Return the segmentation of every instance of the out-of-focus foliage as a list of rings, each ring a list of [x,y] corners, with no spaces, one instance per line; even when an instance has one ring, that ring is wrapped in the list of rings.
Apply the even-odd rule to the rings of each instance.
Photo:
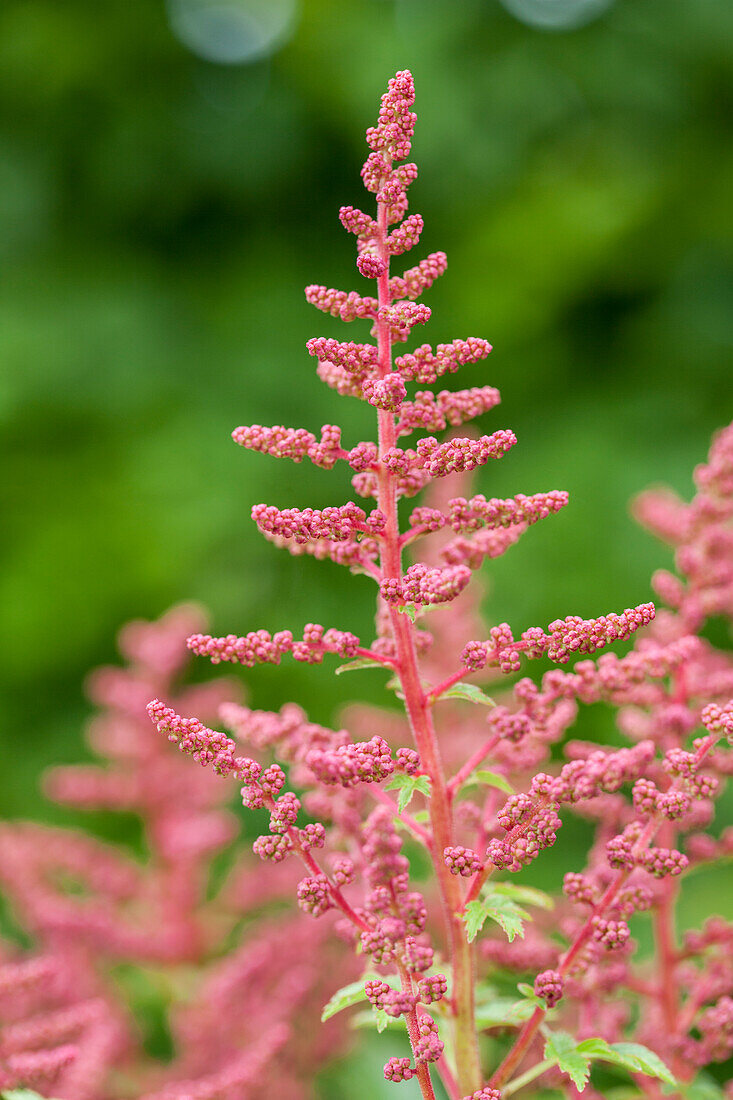
[[[111,657],[115,627],[130,616],[153,616],[184,595],[211,606],[217,631],[298,626],[310,619],[369,633],[372,585],[330,565],[286,556],[261,542],[248,517],[252,502],[338,504],[334,475],[242,453],[228,439],[237,423],[342,424],[350,442],[372,433],[371,413],[323,388],[302,345],[309,336],[338,330],[304,303],[303,284],[358,285],[352,242],[335,219],[340,203],[363,201],[358,171],[374,99],[394,69],[409,66],[417,77],[419,117],[414,153],[422,171],[411,200],[427,219],[421,250],[447,249],[450,270],[431,293],[431,342],[459,334],[488,336],[496,351],[461,382],[499,385],[505,402],[486,422],[516,429],[520,446],[481,476],[480,488],[501,495],[524,489],[569,488],[572,507],[494,565],[489,614],[522,627],[570,610],[587,616],[649,599],[649,573],[666,555],[627,518],[626,499],[650,481],[664,480],[687,492],[690,466],[704,456],[709,433],[732,412],[730,249],[733,156],[729,133],[731,8],[727,0],[618,0],[579,28],[541,31],[495,0],[302,0],[275,31],[272,56],[241,64],[216,64],[194,54],[164,1],[6,0],[0,9],[0,399],[4,533],[0,600],[6,644],[1,664],[6,774],[2,813],[29,814],[40,764],[78,757],[83,670]],[[259,670],[248,677],[257,705],[299,697],[317,719],[328,720],[344,689],[330,669]]]

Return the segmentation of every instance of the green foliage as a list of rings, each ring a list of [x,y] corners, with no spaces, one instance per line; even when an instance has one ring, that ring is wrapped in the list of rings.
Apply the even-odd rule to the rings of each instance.
[[[610,1044],[601,1038],[591,1038],[577,1043],[569,1033],[559,1031],[548,1034],[544,1052],[545,1059],[567,1074],[579,1090],[583,1090],[590,1074],[590,1066],[594,1059],[620,1066],[630,1073],[641,1073],[658,1079],[676,1088],[676,1080],[664,1063],[656,1054],[640,1044],[626,1042]]]
[[[477,769],[466,779],[461,789],[476,785],[490,786],[503,791],[508,794],[514,793],[514,789],[502,775],[485,769]]]
[[[383,663],[374,660],[370,658],[360,658],[348,662],[339,666],[334,670],[337,676],[347,672],[377,668],[384,669],[385,667]]]
[[[692,1082],[685,1084],[679,1082],[676,1086],[685,1100],[725,1100],[725,1094],[719,1085],[704,1073],[700,1073]]]
[[[24,1089],[17,1089],[0,1093],[0,1100],[53,1100],[53,1098],[45,1098],[35,1091]]]
[[[321,1020],[324,1022],[345,1009],[366,1000],[365,985],[368,975],[357,981],[348,984],[335,992],[324,1007],[321,1014]]]
[[[518,989],[529,1002],[535,1007],[539,1007],[544,1011],[548,1011],[546,1003],[543,999],[535,995],[533,987],[526,983],[518,983]]]
[[[352,1020],[352,1026],[356,1029],[376,1029],[377,1033],[381,1033],[387,1029],[391,1029],[402,1032],[404,1029],[404,1024],[401,1019],[388,1016],[388,1014],[381,1009],[372,1008],[371,1010],[358,1013]]]
[[[476,685],[464,682],[458,682],[443,692],[437,697],[439,700],[455,698],[462,699],[478,704],[490,707],[496,707],[495,701]]]
[[[527,886],[509,881],[503,882],[494,882],[490,884],[490,889],[494,894],[506,897],[518,902],[547,910],[554,909],[554,901],[547,893],[534,887]]]
[[[518,1026],[525,1022],[533,1014],[535,1006],[530,1000],[526,999],[517,1000],[509,997],[495,997],[483,1003],[478,1004],[476,1010],[476,1024],[479,1031],[494,1027],[507,1026]]]
[[[551,910],[554,903],[548,895],[535,888],[509,882],[490,882],[484,888],[482,896],[468,904],[463,916],[469,942],[474,940],[488,918],[493,920],[501,926],[510,942],[517,936],[523,937],[524,920],[532,919],[530,915],[518,902]]]
[[[574,1038],[567,1033],[562,1031],[550,1034],[547,1038],[544,1051],[544,1058],[569,1076],[578,1090],[583,1091],[590,1075],[590,1068],[591,1056],[580,1052]]]
[[[491,893],[484,898],[471,901],[466,908],[463,919],[466,926],[468,942],[473,942],[487,919],[493,920],[501,926],[511,943],[517,936],[523,937],[523,922],[527,919],[531,919],[528,913],[509,898]]]
[[[422,775],[409,775],[401,773],[393,776],[384,787],[388,790],[398,790],[398,809],[400,813],[406,809],[415,793],[419,793],[430,798],[431,786],[429,777]]]

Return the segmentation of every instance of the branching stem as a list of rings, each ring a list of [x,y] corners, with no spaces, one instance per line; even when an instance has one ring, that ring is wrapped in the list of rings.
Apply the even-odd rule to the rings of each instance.
[[[415,644],[413,625],[407,616],[391,607],[390,616],[396,652],[396,665],[410,725],[423,770],[431,779],[429,809],[434,850],[433,855],[447,931],[449,952],[453,975],[453,1038],[458,1086],[462,1094],[470,1094],[481,1086],[481,1074],[474,1016],[474,962],[461,917],[462,902],[459,883],[445,865],[442,851],[452,843],[453,833],[451,803],[431,712],[422,687]],[[380,542],[382,571],[385,578],[402,578],[401,543],[397,505],[396,478],[381,462],[378,474],[378,504],[387,521]],[[385,378],[392,371],[390,330],[382,311],[390,306],[387,207],[378,203],[378,249],[386,269],[378,280],[379,316],[376,323],[380,377]],[[379,457],[396,445],[397,437],[394,413],[379,409]]]

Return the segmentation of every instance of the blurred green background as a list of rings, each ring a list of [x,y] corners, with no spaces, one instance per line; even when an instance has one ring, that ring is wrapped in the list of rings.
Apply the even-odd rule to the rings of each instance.
[[[175,600],[194,597],[210,607],[216,633],[301,625],[310,619],[369,634],[372,584],[327,563],[291,558],[261,541],[248,516],[253,502],[321,506],[349,499],[347,470],[330,473],[242,452],[228,438],[237,423],[342,424],[349,445],[373,434],[372,411],[320,384],[303,343],[314,334],[365,337],[366,326],[346,328],[305,304],[303,285],[366,286],[353,267],[353,242],[336,220],[339,204],[364,202],[359,176],[365,138],[389,75],[410,66],[417,82],[419,122],[413,153],[421,169],[410,203],[427,221],[417,256],[441,247],[449,253],[449,272],[428,295],[434,318],[422,341],[481,334],[496,347],[487,363],[463,371],[461,384],[496,383],[505,401],[484,425],[514,427],[521,443],[503,462],[481,472],[476,488],[497,495],[567,487],[573,506],[535,531],[492,568],[487,614],[521,628],[570,613],[599,613],[649,599],[649,573],[670,556],[630,521],[627,499],[650,482],[664,481],[689,494],[691,467],[704,457],[709,436],[732,412],[731,313],[731,40],[733,9],[727,0],[255,0],[5,0],[0,10],[0,413],[3,423],[2,724],[6,770],[2,814],[47,813],[34,794],[39,768],[51,760],[79,758],[85,671],[114,657],[114,634],[126,618],[155,616]],[[371,683],[333,681],[332,668],[306,669],[291,663],[246,675],[256,705],[302,699],[316,719],[330,720],[343,690],[372,691]]]

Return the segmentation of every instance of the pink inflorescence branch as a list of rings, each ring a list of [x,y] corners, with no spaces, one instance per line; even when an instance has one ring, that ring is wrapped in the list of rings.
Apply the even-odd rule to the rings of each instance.
[[[715,950],[733,943],[733,927],[719,920],[681,941],[673,929],[677,882],[690,868],[733,853],[733,836],[706,833],[724,779],[733,769],[724,741],[733,737],[733,663],[698,635],[709,615],[733,614],[733,428],[716,439],[708,464],[697,471],[698,496],[690,506],[660,492],[640,498],[641,519],[675,546],[678,573],[658,573],[654,585],[671,609],[657,613],[652,602],[587,620],[574,614],[515,635],[507,622],[485,628],[466,593],[480,565],[507,552],[532,525],[564,510],[569,494],[558,489],[496,498],[473,491],[472,476],[506,455],[518,441],[511,429],[453,431],[495,409],[501,397],[491,384],[453,391],[428,389],[467,364],[483,364],[492,346],[477,336],[393,352],[431,319],[431,309],[419,300],[448,266],[444,252],[432,252],[399,275],[390,270],[396,258],[418,246],[425,225],[407,199],[418,170],[409,159],[415,122],[413,77],[405,70],[388,82],[361,175],[377,210],[341,207],[340,222],[356,239],[356,268],[369,293],[310,285],[305,298],[318,309],[346,322],[366,322],[365,341],[315,337],[306,343],[322,382],[374,409],[374,439],[343,442],[339,427],[237,427],[233,439],[248,450],[331,469],[338,461],[350,467],[353,490],[372,510],[353,501],[318,509],[255,504],[251,515],[263,536],[292,553],[330,559],[368,577],[377,602],[376,637],[368,646],[350,632],[308,623],[298,638],[288,629],[218,637],[193,631],[188,648],[215,663],[278,664],[284,654],[313,665],[331,654],[348,662],[337,671],[382,665],[404,709],[352,708],[346,730],[321,727],[291,703],[275,714],[228,703],[220,711],[233,739],[155,699],[148,711],[158,730],[201,764],[240,781],[243,805],[269,814],[269,830],[254,841],[254,852],[274,875],[300,862],[306,875],[291,885],[298,907],[355,950],[356,959],[324,1015],[360,999],[380,1028],[388,1016],[403,1021],[411,1052],[388,1058],[383,1076],[394,1083],[415,1079],[424,1100],[434,1100],[436,1072],[450,1100],[501,1100],[549,1070],[562,1082],[570,1065],[576,1087],[592,1058],[631,1038],[651,1047],[647,1061],[617,1052],[610,1060],[644,1084],[644,1074],[691,1083],[697,1067],[733,1051],[733,969],[716,964]],[[513,877],[555,843],[568,814],[590,820],[596,834],[583,871],[567,868],[553,913],[545,896]],[[622,748],[568,739],[580,704],[616,706]],[[629,920],[636,913],[651,921],[658,948],[654,961],[637,963]],[[571,665],[505,685],[524,657]],[[433,871],[417,888],[410,875],[417,845]],[[573,1056],[551,1058],[556,1017]],[[398,501],[428,489],[427,498],[402,518]],[[492,1031],[491,1065],[482,1064],[479,1031]],[[493,682],[492,697],[467,679],[478,673]],[[630,642],[629,653],[593,655],[616,642]],[[542,911],[526,928],[533,906]]]

